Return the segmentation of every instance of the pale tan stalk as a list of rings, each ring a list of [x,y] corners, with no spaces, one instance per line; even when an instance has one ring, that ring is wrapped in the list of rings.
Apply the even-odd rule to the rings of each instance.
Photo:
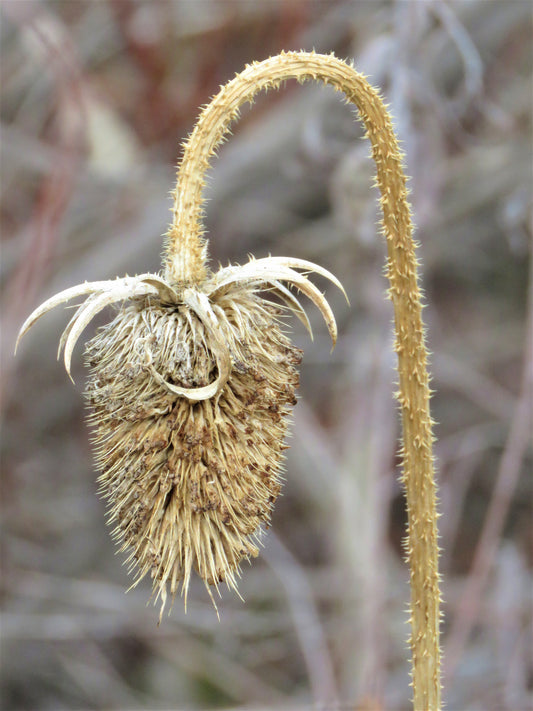
[[[403,474],[408,510],[407,556],[410,568],[411,596],[411,637],[414,707],[416,711],[435,711],[440,708],[439,582],[436,497],[433,466],[431,420],[429,408],[430,395],[421,301],[417,278],[417,266],[402,158],[388,113],[377,91],[352,67],[332,56],[289,52],[249,66],[225,86],[202,113],[194,131],[186,143],[176,186],[172,225],[167,236],[165,278],[172,285],[202,284],[208,276],[206,242],[203,237],[202,217],[204,200],[202,194],[209,162],[245,102],[250,102],[258,91],[279,87],[286,79],[318,80],[344,93],[348,101],[355,104],[365,125],[377,171],[377,184],[381,192],[382,228],[387,241],[389,292],[394,308],[399,379],[398,399],[401,406],[403,429]]]

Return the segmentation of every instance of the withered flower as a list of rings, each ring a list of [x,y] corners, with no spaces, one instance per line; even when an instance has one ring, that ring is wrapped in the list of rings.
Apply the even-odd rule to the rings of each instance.
[[[408,518],[407,554],[411,587],[411,644],[414,706],[417,711],[440,710],[439,585],[436,495],[433,464],[429,380],[416,254],[401,153],[389,115],[377,91],[353,67],[331,55],[291,51],[251,65],[224,86],[204,110],[185,146],[174,196],[173,220],[167,236],[163,272],[75,286],[48,300],[31,315],[22,328],[19,338],[48,310],[75,297],[86,296],[59,341],[68,373],[74,345],[88,322],[107,305],[122,302],[118,315],[86,345],[90,374],[86,395],[89,402],[102,492],[108,502],[115,535],[137,573],[136,582],[150,572],[156,598],[186,591],[194,568],[209,587],[223,581],[235,589],[240,561],[255,555],[262,525],[268,525],[273,504],[279,492],[283,441],[298,379],[296,367],[302,355],[285,336],[279,318],[291,311],[310,327],[297,293],[306,294],[321,311],[335,344],[337,327],[329,305],[306,274],[317,273],[343,288],[331,273],[305,260],[270,257],[211,272],[207,265],[207,247],[202,228],[203,189],[210,160],[245,102],[251,102],[258,91],[276,88],[287,79],[319,80],[336,88],[357,108],[371,144],[382,213],[382,230],[387,246],[387,271],[394,314],[398,363],[398,394],[403,426],[403,472]]]
[[[307,260],[279,257],[252,259],[245,265],[224,267],[213,273],[205,267],[205,247],[201,264],[196,264],[192,241],[179,240],[175,257],[168,257],[165,275],[149,274],[81,284],[49,298],[29,316],[21,328],[18,340],[49,310],[76,297],[85,297],[60,338],[58,358],[62,352],[66,370],[70,377],[72,352],[85,327],[105,306],[121,304],[116,316],[86,344],[86,363],[90,370],[86,392],[101,493],[106,499],[114,536],[136,575],[134,585],[150,572],[156,599],[161,598],[162,611],[169,592],[173,600],[180,587],[185,597],[194,568],[208,588],[223,582],[236,591],[241,560],[257,556],[262,529],[269,526],[272,508],[281,488],[281,469],[288,416],[294,404],[302,352],[292,345],[282,326],[283,315],[294,313],[313,336],[307,315],[294,291],[304,294],[321,310],[334,345],[338,330],[328,301],[306,275],[316,273],[331,281],[344,292],[342,285],[329,271]],[[186,151],[180,170],[186,172],[190,161]],[[169,234],[176,231],[176,219]]]
[[[180,583],[186,596],[193,567],[209,587],[224,581],[235,590],[240,561],[257,555],[262,526],[269,524],[272,507],[280,491],[280,472],[288,415],[294,403],[302,352],[291,344],[283,330],[280,317],[287,309],[297,314],[310,330],[306,313],[288,284],[305,294],[320,308],[335,344],[337,327],[329,305],[315,285],[300,270],[318,273],[343,288],[329,271],[304,260],[271,257],[221,269],[198,285],[174,285],[155,274],[82,284],[59,293],[37,308],[22,326],[19,338],[49,310],[80,295],[87,295],[62,334],[59,347],[69,376],[73,348],[89,321],[109,304],[124,302],[117,315],[86,344],[86,360],[90,373],[85,394],[91,410],[88,420],[94,431],[94,443],[102,495],[107,499],[114,536],[137,574],[135,584],[150,572],[156,594],[165,602],[168,590],[174,598]],[[272,302],[270,295],[280,297],[281,305]]]

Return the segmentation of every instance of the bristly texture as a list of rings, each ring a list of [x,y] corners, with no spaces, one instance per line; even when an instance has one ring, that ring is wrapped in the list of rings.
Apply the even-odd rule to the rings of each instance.
[[[181,582],[185,595],[193,568],[211,586],[224,581],[235,590],[240,561],[257,555],[261,525],[269,525],[271,509],[280,491],[280,469],[287,417],[295,399],[301,353],[282,332],[277,318],[279,311],[249,288],[238,283],[216,297],[211,304],[232,363],[231,373],[218,396],[195,402],[176,395],[154,378],[154,372],[176,388],[204,388],[217,379],[218,343],[198,316],[185,305],[172,305],[150,297],[141,297],[122,311],[88,343],[86,353],[91,372],[86,394],[92,409],[90,421],[94,428],[101,492],[109,503],[109,521],[115,525],[113,535],[137,572],[137,581],[150,572],[155,590],[165,603],[167,589],[174,598]]]
[[[209,587],[224,582],[236,591],[240,561],[256,556],[262,528],[269,525],[271,510],[281,488],[280,477],[288,415],[294,403],[302,352],[293,346],[281,328],[281,319],[288,311],[296,314],[310,332],[308,316],[290,286],[307,295],[323,314],[334,345],[338,334],[334,317],[325,297],[301,270],[318,273],[342,289],[340,282],[328,271],[305,260],[271,257],[221,269],[198,286],[174,286],[155,274],[85,284],[65,290],[45,302],[24,322],[19,339],[40,317],[59,304],[81,295],[86,296],[62,334],[59,346],[69,376],[73,348],[89,321],[107,305],[128,300],[109,324],[100,329],[85,349],[90,374],[85,394],[90,408],[89,423],[92,427],[101,494],[108,501],[109,519],[121,551],[126,551],[136,585],[147,573],[151,576],[155,598],[161,600],[161,615],[169,592],[173,600],[180,587],[185,599],[193,569]]]

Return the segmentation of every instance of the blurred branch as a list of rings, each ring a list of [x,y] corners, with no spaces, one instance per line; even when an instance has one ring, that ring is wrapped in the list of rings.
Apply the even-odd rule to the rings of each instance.
[[[457,358],[446,352],[441,352],[434,355],[435,372],[438,372],[439,382],[449,388],[458,390],[488,413],[499,419],[506,421],[510,419],[515,405],[514,398],[511,393],[488,376],[480,372],[465,361]]]
[[[269,703],[283,707],[288,695],[278,690],[268,683],[261,674],[257,674],[246,667],[246,661],[241,663],[223,649],[219,648],[210,641],[205,642],[197,638],[189,637],[185,645],[176,645],[174,640],[154,643],[153,648],[154,654],[161,655],[189,674],[200,681],[204,679],[224,692],[226,696],[243,701],[250,699],[262,703]]]
[[[305,661],[314,701],[319,707],[334,708],[338,702],[338,696],[331,658],[324,632],[313,597],[313,592],[304,569],[286,547],[274,531],[270,531],[268,543],[264,550],[263,555],[275,573],[284,588],[293,619],[295,629]]]
[[[495,556],[498,544],[509,509],[520,475],[522,463],[531,440],[533,380],[533,248],[530,255],[530,269],[525,348],[523,354],[523,368],[521,390],[514,410],[507,442],[503,452],[497,477],[489,507],[475,553],[471,571],[468,577],[447,641],[445,658],[446,662],[445,675],[447,682],[451,683],[470,634],[477,620],[483,593]]]
[[[41,59],[54,75],[56,91],[53,120],[57,143],[54,147],[55,159],[50,173],[41,182],[29,225],[24,227],[24,233],[18,237],[27,244],[20,256],[20,260],[6,287],[3,348],[11,352],[13,341],[13,332],[34,299],[49,272],[57,248],[61,222],[73,193],[76,176],[81,169],[87,129],[83,80],[76,53],[66,30],[56,17],[39,4],[29,2],[25,3],[5,3],[3,10],[19,27],[21,31],[31,34],[41,48],[42,55],[34,60]],[[5,382],[8,375],[7,369],[3,376]]]
[[[459,19],[458,14],[452,5],[439,0],[431,2],[431,10],[438,18],[454,43],[461,57],[463,63],[464,79],[460,93],[452,102],[452,107],[460,115],[464,110],[467,103],[481,92],[483,79],[483,64],[479,52],[465,26]]]

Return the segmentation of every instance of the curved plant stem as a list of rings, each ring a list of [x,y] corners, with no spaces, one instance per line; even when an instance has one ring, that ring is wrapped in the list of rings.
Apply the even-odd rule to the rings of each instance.
[[[279,87],[283,81],[293,78],[299,81],[316,80],[331,85],[356,106],[365,125],[377,171],[377,184],[381,192],[382,230],[387,242],[387,271],[390,284],[389,292],[394,308],[399,380],[398,399],[401,407],[403,428],[403,482],[405,486],[408,511],[407,557],[410,569],[411,597],[411,640],[414,707],[417,711],[435,711],[440,708],[439,587],[436,497],[433,467],[431,419],[429,408],[429,383],[415,251],[402,158],[389,115],[377,91],[351,66],[333,56],[299,52],[288,52],[259,63],[253,63],[226,85],[203,111],[193,132],[186,143],[178,174],[172,224],[167,236],[165,277],[172,284],[200,284],[207,276],[207,248],[202,225],[203,201],[202,193],[209,161],[237,116],[241,105],[252,100],[258,91]]]

